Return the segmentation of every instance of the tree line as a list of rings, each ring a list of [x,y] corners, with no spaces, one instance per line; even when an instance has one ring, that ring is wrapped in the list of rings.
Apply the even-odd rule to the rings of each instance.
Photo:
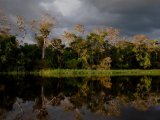
[[[73,31],[64,31],[63,35],[58,38],[50,37],[52,31],[55,26],[55,22],[53,18],[46,14],[43,18],[38,21],[32,21],[29,28],[22,17],[17,17],[17,27],[19,31],[16,33],[24,39],[28,31],[33,34],[36,44],[21,43],[17,36],[10,31],[9,26],[5,21],[3,17],[1,17],[0,22],[0,71],[14,71],[12,70],[21,71],[32,71],[42,69],[99,69],[103,70],[114,69],[160,69],[160,49],[159,40],[151,39],[145,35],[141,34],[135,35],[131,37],[124,37],[120,35],[120,30],[113,28],[98,28],[90,32],[86,32],[85,28],[82,24],[78,24],[73,27]]]

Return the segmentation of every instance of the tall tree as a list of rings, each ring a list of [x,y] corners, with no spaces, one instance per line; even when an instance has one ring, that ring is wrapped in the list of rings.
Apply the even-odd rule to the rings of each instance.
[[[74,26],[74,30],[80,33],[84,34],[85,30],[85,27],[81,24],[77,24]]]
[[[133,36],[133,38],[132,42],[134,45],[133,52],[135,53],[136,59],[139,63],[140,67],[144,68],[145,69],[151,67],[151,63],[150,52],[150,46],[149,48],[150,44],[150,39],[145,35],[140,35],[142,34]]]
[[[21,36],[23,40],[25,39],[27,32],[27,25],[24,18],[21,16],[17,16],[17,24],[16,24],[18,28],[18,30],[20,33],[17,33],[20,34],[20,36]],[[21,33],[22,33],[21,35],[20,32]]]
[[[37,38],[40,38],[36,40],[41,40],[42,44],[42,61],[45,57],[45,53],[46,43],[51,32],[55,25],[55,19],[48,14],[46,14],[43,16],[42,17],[40,21],[33,21],[32,24],[33,28],[34,28],[37,30],[36,33]]]
[[[7,17],[1,9],[0,12],[0,34],[10,34],[10,24],[8,16]]]

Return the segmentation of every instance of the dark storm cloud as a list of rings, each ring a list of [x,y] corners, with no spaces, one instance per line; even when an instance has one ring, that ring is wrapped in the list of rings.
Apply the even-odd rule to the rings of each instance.
[[[34,15],[38,15],[39,13],[39,9],[38,4],[40,0],[1,0],[0,3],[0,7],[6,14],[11,15],[20,15],[26,17],[33,17]]]
[[[105,0],[90,0],[90,4],[91,3],[95,6],[96,6],[99,11],[99,13],[104,13],[104,16],[107,11],[110,15],[116,15],[118,16],[116,20],[113,21],[115,22],[107,22],[107,17],[106,20],[106,26],[107,24],[109,25],[120,28],[123,31],[130,33],[148,33],[158,29],[160,29],[160,25],[159,20],[160,22],[160,15],[159,17],[160,11],[160,1],[158,0],[111,0],[113,1]],[[109,17],[108,19],[110,19]]]
[[[70,29],[73,25],[77,23],[81,23],[85,25],[87,29],[91,28],[95,26],[111,26],[116,27],[122,30],[122,32],[126,33],[127,34],[131,34],[142,33],[147,34],[153,37],[157,37],[160,30],[160,0],[0,0],[0,8],[6,12],[9,15],[13,17],[16,15],[21,15],[27,18],[28,19],[38,18],[41,14],[42,12],[46,11],[55,16],[57,20],[57,25],[55,30],[56,34],[61,34],[60,30],[61,31],[68,29]]]

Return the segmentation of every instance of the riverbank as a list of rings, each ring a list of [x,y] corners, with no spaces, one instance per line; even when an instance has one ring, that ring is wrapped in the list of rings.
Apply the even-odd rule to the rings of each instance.
[[[48,69],[46,70],[35,71],[29,72],[21,72],[21,71],[6,72],[0,73],[3,74],[18,75],[22,75],[29,74],[38,76],[47,77],[82,77],[93,76],[97,77],[114,76],[160,76],[160,71],[159,69],[147,70],[134,69],[132,70],[81,70],[65,69],[56,69],[54,70]]]

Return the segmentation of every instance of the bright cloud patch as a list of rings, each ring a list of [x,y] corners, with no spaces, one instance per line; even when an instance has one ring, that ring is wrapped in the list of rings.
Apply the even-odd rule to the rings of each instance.
[[[50,3],[46,2],[41,2],[40,5],[42,7],[46,10],[49,10],[52,5]]]
[[[71,16],[75,14],[78,9],[79,11],[80,6],[81,8],[82,3],[78,0],[56,0],[55,2],[54,0],[54,5],[57,9],[57,10],[61,12],[63,16]]]

